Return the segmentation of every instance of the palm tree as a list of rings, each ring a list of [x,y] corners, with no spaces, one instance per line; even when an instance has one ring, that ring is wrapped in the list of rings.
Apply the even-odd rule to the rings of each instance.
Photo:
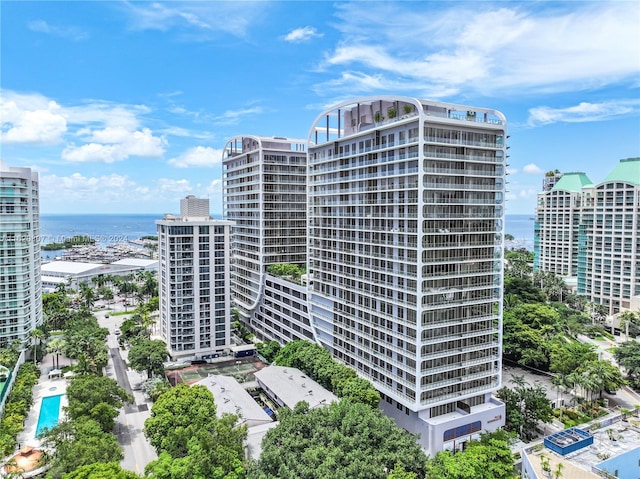
[[[55,354],[55,368],[59,370],[59,355],[63,353],[65,349],[66,345],[66,339],[62,336],[56,336],[49,341],[47,345],[47,352]]]
[[[37,328],[33,330],[32,330],[29,335],[32,340],[34,348],[34,365],[37,361],[38,353],[37,347],[45,337],[45,333],[41,330]]]
[[[94,289],[88,285],[85,281],[80,284],[80,295],[82,299],[82,303],[85,308],[89,310],[93,307],[96,297]]]
[[[509,293],[504,295],[503,301],[505,309],[511,309],[518,305],[521,301],[519,296],[513,293]]]
[[[608,313],[607,308],[605,305],[593,303],[590,303],[590,309],[593,325],[596,322],[603,323],[606,318]]]
[[[560,404],[560,389],[565,390],[570,384],[568,381],[568,376],[565,374],[561,374],[559,373],[554,375],[552,379],[552,383],[557,389],[557,393],[556,406],[560,411],[560,415],[559,420],[562,422],[563,407]]]
[[[144,274],[144,281],[142,285],[141,284],[141,289],[144,295],[150,298],[157,295],[158,286],[158,282],[156,278],[154,273],[150,271],[146,271]]]
[[[629,337],[629,328],[630,324],[637,324],[638,320],[638,313],[630,311],[624,311],[619,314],[620,326],[625,328],[625,335],[628,341]]]

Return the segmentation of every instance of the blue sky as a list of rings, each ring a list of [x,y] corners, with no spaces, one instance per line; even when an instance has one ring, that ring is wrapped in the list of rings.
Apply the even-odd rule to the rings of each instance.
[[[545,170],[583,171],[597,184],[623,158],[640,156],[640,3],[636,1],[502,2],[333,2],[318,1],[256,2],[36,1],[0,1],[0,157],[7,165],[33,167],[41,176],[41,213],[159,213],[179,211],[179,199],[189,194],[210,197],[212,213],[221,213],[221,150],[228,138],[243,134],[305,138],[316,115],[336,102],[368,95],[396,94],[498,109],[508,117],[510,141],[508,214],[532,214]]]

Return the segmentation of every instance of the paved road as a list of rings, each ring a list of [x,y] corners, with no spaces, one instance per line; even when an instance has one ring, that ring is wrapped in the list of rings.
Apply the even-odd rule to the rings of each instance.
[[[129,315],[122,315],[105,317],[110,311],[101,311],[95,313],[100,325],[109,329],[107,340],[110,356],[106,372],[108,376],[116,379],[119,385],[134,397],[134,402],[124,406],[116,420],[115,432],[119,442],[123,446],[124,458],[120,465],[125,469],[141,474],[148,463],[157,458],[155,451],[150,445],[143,433],[144,422],[149,416],[152,403],[145,397],[140,388],[141,383],[146,379],[146,375],[137,373],[126,366],[127,351],[120,349],[115,331]],[[124,309],[120,304],[118,310]]]

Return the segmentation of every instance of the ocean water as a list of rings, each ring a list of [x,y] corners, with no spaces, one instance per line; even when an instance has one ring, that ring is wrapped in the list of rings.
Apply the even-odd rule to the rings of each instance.
[[[523,247],[533,252],[534,236],[534,215],[505,215],[505,234],[513,235],[514,239],[512,246],[519,247]]]
[[[103,245],[121,242],[125,242],[149,235],[157,235],[155,221],[163,218],[161,214],[101,214],[97,215],[40,215],[40,226],[41,244],[61,242],[75,235],[87,235],[96,240],[96,244]],[[505,222],[505,232],[512,235],[515,239],[514,243],[533,250],[534,222],[531,215],[506,215]]]
[[[127,214],[123,215],[115,214],[88,215],[40,215],[40,230],[41,244],[58,243],[77,235],[85,235],[95,240],[96,244],[103,245],[115,243],[127,242],[148,235],[157,235],[155,221],[163,218],[161,214]]]

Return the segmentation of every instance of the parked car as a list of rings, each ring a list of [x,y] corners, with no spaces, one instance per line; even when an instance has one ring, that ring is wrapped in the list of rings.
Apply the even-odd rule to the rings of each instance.
[[[104,317],[107,318],[109,318],[109,314],[107,312]]]

